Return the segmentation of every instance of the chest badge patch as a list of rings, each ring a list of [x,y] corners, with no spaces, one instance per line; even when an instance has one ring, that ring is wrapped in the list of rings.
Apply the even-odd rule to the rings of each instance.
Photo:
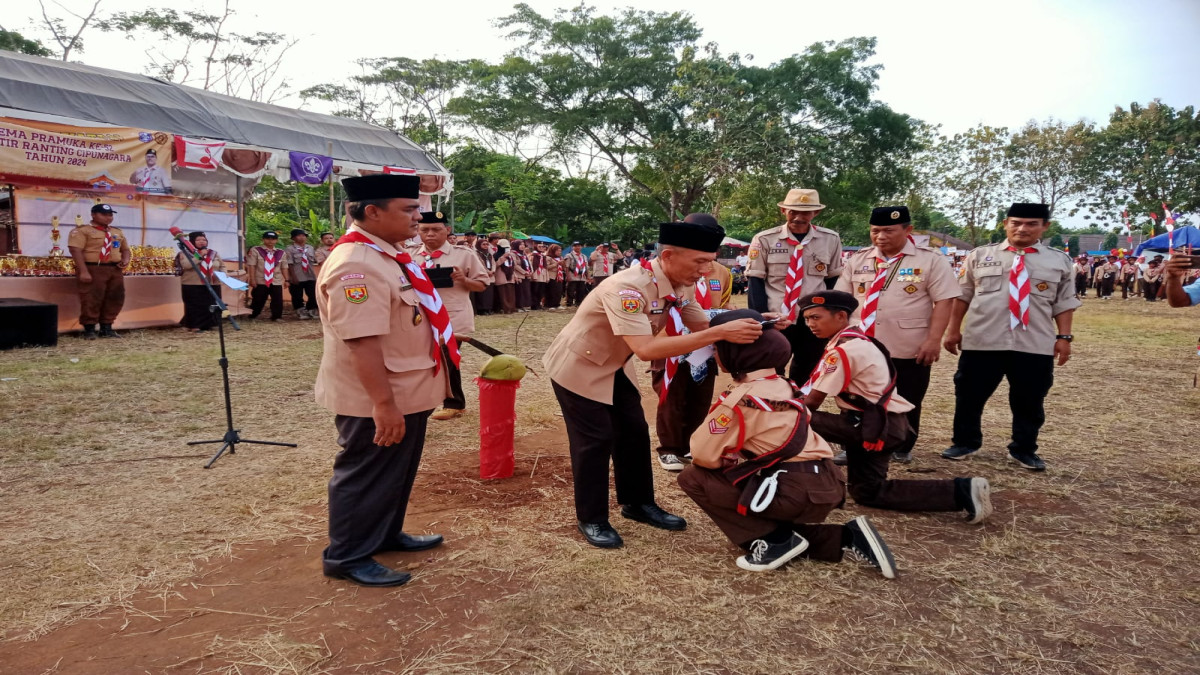
[[[817,272],[821,272],[825,271],[826,267],[827,266],[823,263],[817,263],[815,267],[815,268]]]
[[[362,285],[348,286],[344,287],[345,298],[352,304],[363,304],[368,298],[368,293],[366,285]]]
[[[858,287],[858,293],[861,294],[865,294],[866,292],[866,288],[865,283],[860,283]]]
[[[722,414],[717,417],[709,421],[708,427],[711,434],[722,434],[726,433],[731,422],[731,418],[726,414]]]
[[[1049,287],[1048,283],[1044,282],[1041,282],[1037,284],[1036,288],[1040,291],[1046,291]]]
[[[710,290],[715,291],[721,291],[721,282],[718,280],[709,280],[709,286]]]
[[[905,292],[911,295],[911,294],[916,293],[918,289],[916,285],[910,283],[909,285],[904,288]]]
[[[631,314],[635,314],[641,312],[642,303],[640,299],[629,297],[627,297],[621,300],[621,307],[623,312]]]

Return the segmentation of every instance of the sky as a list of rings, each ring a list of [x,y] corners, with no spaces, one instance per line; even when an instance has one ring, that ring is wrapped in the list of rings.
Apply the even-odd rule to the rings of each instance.
[[[732,2],[705,0],[640,0],[638,9],[689,12],[704,32],[703,41],[716,41],[723,51],[753,55],[756,63],[770,63],[800,51],[814,42],[870,35],[878,38],[876,62],[883,65],[877,96],[893,109],[942,126],[944,133],[955,133],[980,123],[1015,128],[1032,119],[1089,120],[1103,124],[1115,106],[1159,98],[1174,107],[1200,103],[1200,42],[1191,38],[1200,32],[1200,0],[1007,0],[999,3],[970,0]],[[445,0],[438,2],[397,2],[393,0],[358,0],[348,4],[312,3],[304,10],[296,0],[233,0],[235,30],[272,30],[300,38],[284,68],[296,91],[317,83],[338,81],[357,72],[355,58],[385,56],[498,59],[515,46],[493,22],[513,6],[505,1]],[[147,62],[142,45],[118,35],[91,32],[79,60],[92,65],[141,73]],[[8,0],[3,27],[38,36],[29,22],[41,16],[37,0]],[[101,0],[100,12],[134,11],[158,5],[149,0]],[[570,2],[531,0],[527,4],[547,16]],[[590,3],[603,13],[617,11],[633,3],[595,0]],[[57,0],[67,9],[86,13],[90,0]],[[205,0],[190,5],[217,13],[222,3]],[[297,107],[301,102],[293,97],[282,102]],[[49,9],[66,15],[50,1]]]

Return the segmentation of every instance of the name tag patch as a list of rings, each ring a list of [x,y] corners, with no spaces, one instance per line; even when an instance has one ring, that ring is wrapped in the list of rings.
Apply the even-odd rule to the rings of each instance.
[[[339,280],[343,281],[355,279],[364,279],[366,275],[355,273],[347,274],[340,276]]]
[[[710,280],[709,283],[710,290],[715,291],[721,291],[721,284],[719,280]]]

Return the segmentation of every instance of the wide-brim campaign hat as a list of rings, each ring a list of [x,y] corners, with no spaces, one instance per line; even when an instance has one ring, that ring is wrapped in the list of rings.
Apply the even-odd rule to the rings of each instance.
[[[813,189],[790,189],[784,200],[778,203],[779,207],[789,210],[800,211],[812,211],[824,209],[825,205],[821,204],[818,191]]]

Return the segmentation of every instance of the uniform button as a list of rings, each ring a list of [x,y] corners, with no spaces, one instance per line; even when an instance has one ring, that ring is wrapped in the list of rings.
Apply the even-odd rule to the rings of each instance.
[[[590,355],[592,354],[591,350],[586,350],[585,354]]]

